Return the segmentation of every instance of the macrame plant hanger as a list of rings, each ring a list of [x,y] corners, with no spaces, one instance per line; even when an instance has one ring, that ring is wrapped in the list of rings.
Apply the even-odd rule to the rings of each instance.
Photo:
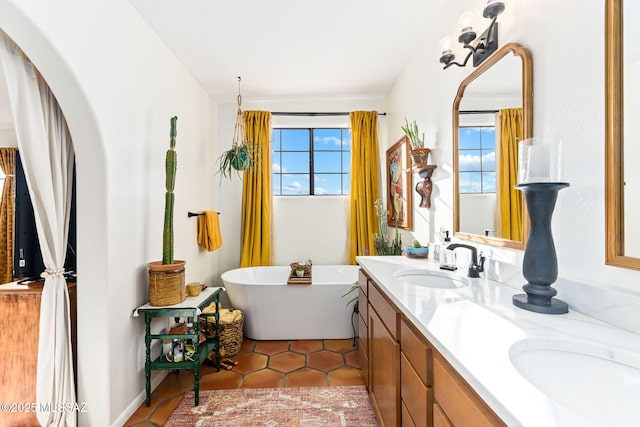
[[[219,159],[219,170],[224,177],[231,178],[233,169],[238,172],[245,171],[251,168],[253,164],[253,157],[254,147],[247,141],[244,122],[244,115],[241,107],[242,99],[240,88],[241,77],[238,76],[238,92],[237,101],[238,105],[233,139],[231,148],[223,153]]]
[[[232,145],[234,148],[247,143],[245,130],[243,113],[241,105],[242,101],[242,98],[240,90],[241,78],[239,75],[237,78],[238,82],[237,111],[236,120]]]

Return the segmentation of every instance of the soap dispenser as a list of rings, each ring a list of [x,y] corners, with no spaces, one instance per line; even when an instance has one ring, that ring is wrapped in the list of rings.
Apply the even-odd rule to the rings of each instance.
[[[457,269],[457,260],[456,253],[452,250],[446,249],[446,248],[441,251],[440,260],[440,268],[443,269],[453,271]]]
[[[440,252],[440,268],[443,269],[453,271],[457,269],[457,260],[456,253],[452,250],[445,248],[450,244],[451,240],[449,236],[449,231],[445,231],[444,243],[443,247]]]
[[[446,247],[447,243],[450,242],[449,231],[445,230],[444,227],[441,227],[439,232],[436,234],[438,242],[433,245],[433,258],[436,260],[440,260],[440,255],[443,250],[443,247]]]

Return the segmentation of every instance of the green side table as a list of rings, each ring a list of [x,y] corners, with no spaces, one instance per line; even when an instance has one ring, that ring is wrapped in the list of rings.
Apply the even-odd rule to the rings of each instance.
[[[150,406],[151,389],[150,380],[152,370],[194,370],[194,380],[195,405],[199,406],[199,385],[200,377],[199,368],[211,351],[215,351],[217,368],[219,372],[220,363],[219,295],[223,288],[217,287],[205,287],[197,297],[188,297],[181,303],[169,306],[152,306],[148,303],[135,309],[133,313],[134,318],[144,314],[145,326],[145,337],[146,355],[145,366],[146,388],[146,407]],[[189,317],[193,318],[193,325],[194,329],[192,333],[174,334],[167,333],[161,334],[151,334],[151,320],[155,318],[175,318],[177,317],[185,318]],[[183,360],[174,362],[167,355],[173,355],[173,349],[166,353],[162,345],[164,340],[168,340],[173,344],[174,340],[191,341],[193,348],[193,355],[187,359],[183,351]],[[212,336],[209,330],[204,331],[205,337],[203,342],[199,343],[199,319],[204,317],[210,322],[212,317],[216,323],[215,332]],[[160,352],[159,356],[151,361],[151,347],[153,342],[159,342]],[[212,313],[203,314],[202,310],[214,302],[216,303],[216,310]]]

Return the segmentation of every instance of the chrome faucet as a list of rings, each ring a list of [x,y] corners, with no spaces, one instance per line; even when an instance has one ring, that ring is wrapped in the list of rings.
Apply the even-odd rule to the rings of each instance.
[[[470,245],[454,243],[455,244],[451,244],[446,248],[449,250],[453,250],[457,248],[466,248],[470,250],[472,254],[471,262],[469,266],[468,273],[468,277],[473,278],[480,278],[479,273],[484,271],[484,267],[485,257],[480,252],[479,260],[479,264],[478,262],[477,249]]]

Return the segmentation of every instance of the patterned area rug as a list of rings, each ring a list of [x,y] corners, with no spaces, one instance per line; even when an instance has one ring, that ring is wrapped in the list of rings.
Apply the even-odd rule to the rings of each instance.
[[[203,427],[238,427],[242,426],[253,427],[264,426],[275,427],[286,426],[313,427],[320,426],[327,427],[342,426],[365,427],[377,427],[378,424],[365,386],[343,386],[341,387],[313,387],[216,390],[200,392],[200,405],[195,408],[193,392],[188,392],[168,420],[164,427],[182,427],[186,426]]]

